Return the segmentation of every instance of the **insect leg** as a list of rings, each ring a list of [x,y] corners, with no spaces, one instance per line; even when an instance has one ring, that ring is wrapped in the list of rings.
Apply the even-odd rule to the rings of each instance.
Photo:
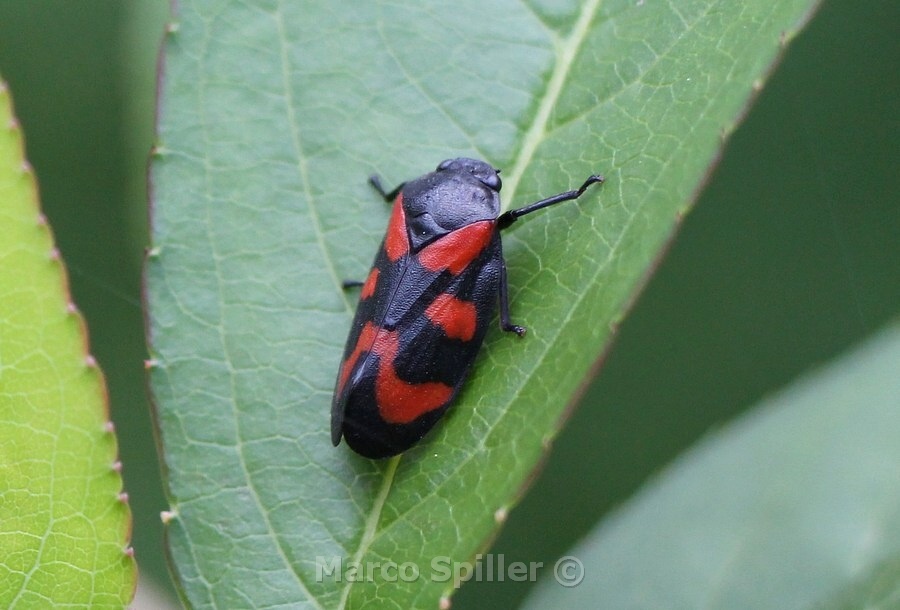
[[[558,203],[576,199],[581,196],[590,185],[604,182],[604,177],[597,175],[592,175],[583,183],[579,189],[561,193],[539,201],[520,208],[508,211],[498,218],[498,228],[502,230],[508,227],[520,217],[533,212]]]
[[[405,184],[406,183],[402,183],[389,192],[385,190],[378,175],[373,175],[369,177],[369,182],[384,199],[388,203],[392,203],[395,199]]]
[[[364,282],[359,280],[343,280],[342,283],[342,288],[346,290],[351,288],[362,287],[364,284]]]
[[[510,317],[509,308],[508,286],[506,266],[501,254],[500,261],[500,277],[499,290],[500,312],[500,324],[503,331],[516,333],[520,337],[524,336],[527,330],[525,327],[513,324]]]

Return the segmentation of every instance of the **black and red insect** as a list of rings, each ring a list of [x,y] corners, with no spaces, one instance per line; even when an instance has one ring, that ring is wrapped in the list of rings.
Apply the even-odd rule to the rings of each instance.
[[[523,336],[526,330],[510,321],[506,268],[499,233],[522,216],[557,203],[577,199],[592,184],[604,182],[601,176],[591,175],[577,190],[567,191],[500,215],[500,172],[481,160],[458,158],[443,161],[434,171],[386,192],[375,175],[369,181],[393,207],[386,235],[365,282],[345,282],[345,286],[361,286],[360,302],[350,331],[336,383],[332,406],[332,442],[338,446],[342,436],[357,453],[370,458],[386,458],[407,450],[428,432],[448,408],[464,382],[479,349],[499,300],[501,329]]]

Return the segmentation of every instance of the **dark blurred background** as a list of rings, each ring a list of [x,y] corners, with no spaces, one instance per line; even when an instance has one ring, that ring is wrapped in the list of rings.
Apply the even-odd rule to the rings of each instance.
[[[707,431],[879,329],[900,311],[900,77],[900,4],[892,0],[826,1],[805,32],[796,40],[726,150],[722,160],[662,264],[623,325],[615,345],[528,495],[513,513],[491,552],[505,554],[507,561],[542,561],[549,566],[611,509],[621,504],[650,476]],[[0,5],[0,74],[10,85],[48,217],[69,268],[74,298],[88,319],[93,351],[106,373],[134,519],[134,545],[142,576],[169,587],[158,511],[165,509],[144,385],[140,271],[147,238],[145,168],[152,137],[156,55],[168,9],[167,0],[1,0]],[[454,599],[454,608],[513,607],[528,591],[527,583],[468,583]]]

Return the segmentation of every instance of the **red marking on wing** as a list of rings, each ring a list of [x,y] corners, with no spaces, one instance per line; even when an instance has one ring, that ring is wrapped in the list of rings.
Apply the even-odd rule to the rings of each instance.
[[[393,363],[399,350],[399,339],[396,331],[383,331],[376,339],[373,350],[380,358],[380,364],[375,383],[375,393],[380,415],[387,422],[397,424],[407,424],[429,411],[439,408],[449,400],[453,392],[453,387],[437,382],[411,383],[404,381],[398,377]]]
[[[362,354],[370,349],[370,347],[374,342],[378,332],[378,328],[370,322],[367,322],[361,332],[354,347],[353,351],[342,364],[337,389],[337,394],[340,395],[343,391],[348,378],[356,363]]]
[[[424,414],[440,407],[450,400],[453,390],[451,386],[438,382],[427,382],[416,384],[406,382],[397,377],[396,372],[392,364],[383,361],[376,380],[376,398],[382,418],[389,423],[402,424],[407,424]]]
[[[434,324],[441,327],[448,338],[468,341],[473,338],[476,330],[477,313],[474,303],[462,300],[450,294],[439,294],[427,308],[425,314]]]
[[[353,351],[341,366],[337,393],[342,393],[352,371],[362,355],[367,351],[379,355],[379,366],[375,380],[375,396],[380,416],[387,422],[397,424],[407,424],[429,411],[439,408],[449,401],[453,392],[453,387],[439,382],[410,383],[398,378],[393,362],[399,350],[399,340],[397,332],[381,329],[368,321],[361,332]]]
[[[385,241],[385,249],[388,257],[391,262],[395,262],[409,251],[409,242],[406,228],[405,215],[402,204],[403,200],[403,196],[401,192],[396,198],[387,230]]]
[[[495,229],[495,221],[477,221],[441,237],[421,250],[418,256],[420,263],[427,269],[434,272],[438,272],[448,269],[452,275],[457,275],[473,262],[477,257],[490,242]]]
[[[360,298],[363,299],[369,298],[374,295],[380,272],[378,268],[373,268],[362,287]]]

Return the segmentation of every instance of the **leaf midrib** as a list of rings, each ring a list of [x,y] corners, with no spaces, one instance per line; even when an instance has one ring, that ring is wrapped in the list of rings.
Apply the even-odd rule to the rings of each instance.
[[[598,264],[595,273],[591,276],[591,280],[595,280],[600,274],[612,261],[630,227],[637,216],[637,212],[647,203],[646,196],[642,201],[638,202],[635,212],[631,213],[629,219],[624,226],[617,240],[610,245],[608,257],[604,261]],[[562,322],[557,326],[561,328],[571,319],[573,313],[584,299],[585,292],[577,296]],[[539,354],[534,368],[537,368],[544,360],[548,354],[552,352],[552,347],[558,338],[558,334],[546,343],[546,347]],[[479,452],[473,450],[469,458],[460,461],[456,468],[447,475],[446,479],[450,479],[470,462],[471,457]],[[407,510],[396,515],[391,527],[394,523],[398,523],[411,511]],[[486,446],[487,436],[481,438],[477,447],[478,450],[483,450]],[[524,386],[520,386],[512,396],[511,403],[522,393]],[[691,31],[701,19],[699,18],[688,26],[685,31]],[[676,151],[677,152],[689,138],[684,138]],[[710,95],[706,106],[710,105],[715,96]],[[705,11],[701,17],[707,15],[709,11]],[[696,126],[694,125],[689,133],[692,133]],[[648,189],[648,193],[653,192],[653,189]],[[667,162],[663,167],[669,167]],[[655,186],[660,178],[653,184]],[[588,285],[593,281],[587,281]],[[674,154],[672,158],[678,157]],[[660,172],[661,177],[664,172]],[[699,116],[703,116],[702,112]],[[379,495],[383,492],[379,491]]]
[[[568,37],[564,41],[555,43],[556,62],[546,89],[538,106],[538,110],[520,148],[507,182],[507,201],[512,201],[520,179],[531,160],[538,146],[543,140],[552,111],[558,101],[575,58],[588,34],[589,27],[600,7],[601,0],[590,0],[583,8]],[[395,474],[403,457],[402,453],[390,462],[384,475],[384,479],[366,523],[366,527],[359,545],[353,557],[354,562],[361,560],[377,536],[377,527],[395,478]],[[343,588],[339,608],[346,608],[353,582],[348,581]],[[470,461],[462,460],[454,473]]]
[[[588,35],[589,28],[601,5],[601,0],[590,0],[583,7],[569,36],[563,41],[556,40],[554,45],[557,60],[546,89],[539,104],[535,118],[525,136],[505,184],[506,188],[504,211],[515,197],[516,190],[526,168],[530,163],[539,144],[544,141],[551,114],[558,101],[575,58]]]

